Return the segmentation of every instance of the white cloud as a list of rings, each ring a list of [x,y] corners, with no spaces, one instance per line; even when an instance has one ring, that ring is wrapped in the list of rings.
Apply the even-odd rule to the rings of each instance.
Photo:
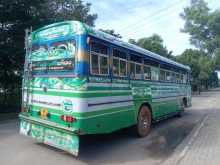
[[[177,55],[183,52],[186,48],[190,48],[192,47],[189,42],[189,35],[184,33],[179,32],[182,27],[183,29],[184,22],[179,15],[183,10],[183,8],[189,5],[190,0],[162,0],[123,0],[104,0],[106,1],[98,0],[95,1],[89,0],[86,1],[92,3],[92,12],[98,13],[98,18],[96,21],[96,27],[99,29],[114,29],[118,33],[122,35],[124,40],[131,38],[136,39],[143,37],[147,37],[155,33],[161,35],[163,39],[165,44],[169,50],[173,51],[174,55]],[[216,8],[216,0],[210,0],[210,8]]]

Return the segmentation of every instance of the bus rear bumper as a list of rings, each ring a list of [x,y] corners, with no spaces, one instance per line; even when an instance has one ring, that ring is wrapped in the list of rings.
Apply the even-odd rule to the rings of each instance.
[[[40,122],[36,122],[36,121],[31,119],[31,117],[27,117],[22,115],[19,115],[20,119],[20,134],[31,137],[37,140],[38,141],[46,144],[60,149],[68,152],[72,154],[73,155],[78,156],[79,146],[79,136],[73,133],[74,131],[65,130],[51,125]]]

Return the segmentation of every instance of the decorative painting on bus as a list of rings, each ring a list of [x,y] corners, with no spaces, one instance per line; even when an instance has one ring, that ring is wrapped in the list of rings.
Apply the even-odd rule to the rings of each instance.
[[[73,58],[74,55],[76,50],[75,46],[75,42],[73,40],[69,40],[67,41],[55,42],[50,45],[46,45],[34,44],[32,48],[32,52],[30,56],[30,60],[33,61],[40,61],[51,60],[55,60],[69,58]]]

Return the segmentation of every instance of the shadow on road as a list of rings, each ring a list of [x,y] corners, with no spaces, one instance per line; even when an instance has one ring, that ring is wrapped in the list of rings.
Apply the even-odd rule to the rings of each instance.
[[[158,123],[154,124],[150,135],[144,138],[138,138],[133,136],[129,133],[128,129],[124,129],[110,134],[96,135],[90,135],[82,136],[80,140],[80,153],[78,157],[74,157],[76,159],[87,164],[114,164],[130,162],[134,162],[146,159],[154,161],[161,161],[169,156],[173,151],[178,144],[188,135],[195,125],[196,123],[192,121],[188,122],[184,122],[187,117],[191,117],[191,113],[186,112],[182,118],[173,117],[167,120],[162,121]],[[53,151],[62,153],[65,157],[73,158],[70,154],[46,145],[38,144],[40,145],[53,150]],[[181,122],[178,120],[182,120]]]

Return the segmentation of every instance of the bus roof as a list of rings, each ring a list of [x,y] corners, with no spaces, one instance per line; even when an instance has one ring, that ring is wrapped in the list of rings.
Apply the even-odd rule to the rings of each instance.
[[[71,27],[70,33],[73,34],[79,34],[77,35],[84,34],[88,34],[95,37],[106,41],[125,48],[136,52],[144,55],[151,58],[168,64],[173,65],[186,70],[190,70],[190,67],[174,61],[157,54],[147,50],[140,47],[124,41],[107,33],[101,31],[87,25],[81,22],[77,21],[66,21],[64,22],[56,23],[45,26],[37,30],[32,33],[32,38],[35,38],[35,35],[40,32],[45,30],[51,33],[51,31],[48,31],[48,29],[60,26],[61,25],[71,25],[70,29]],[[66,29],[67,28],[63,28],[59,30],[61,31]]]

